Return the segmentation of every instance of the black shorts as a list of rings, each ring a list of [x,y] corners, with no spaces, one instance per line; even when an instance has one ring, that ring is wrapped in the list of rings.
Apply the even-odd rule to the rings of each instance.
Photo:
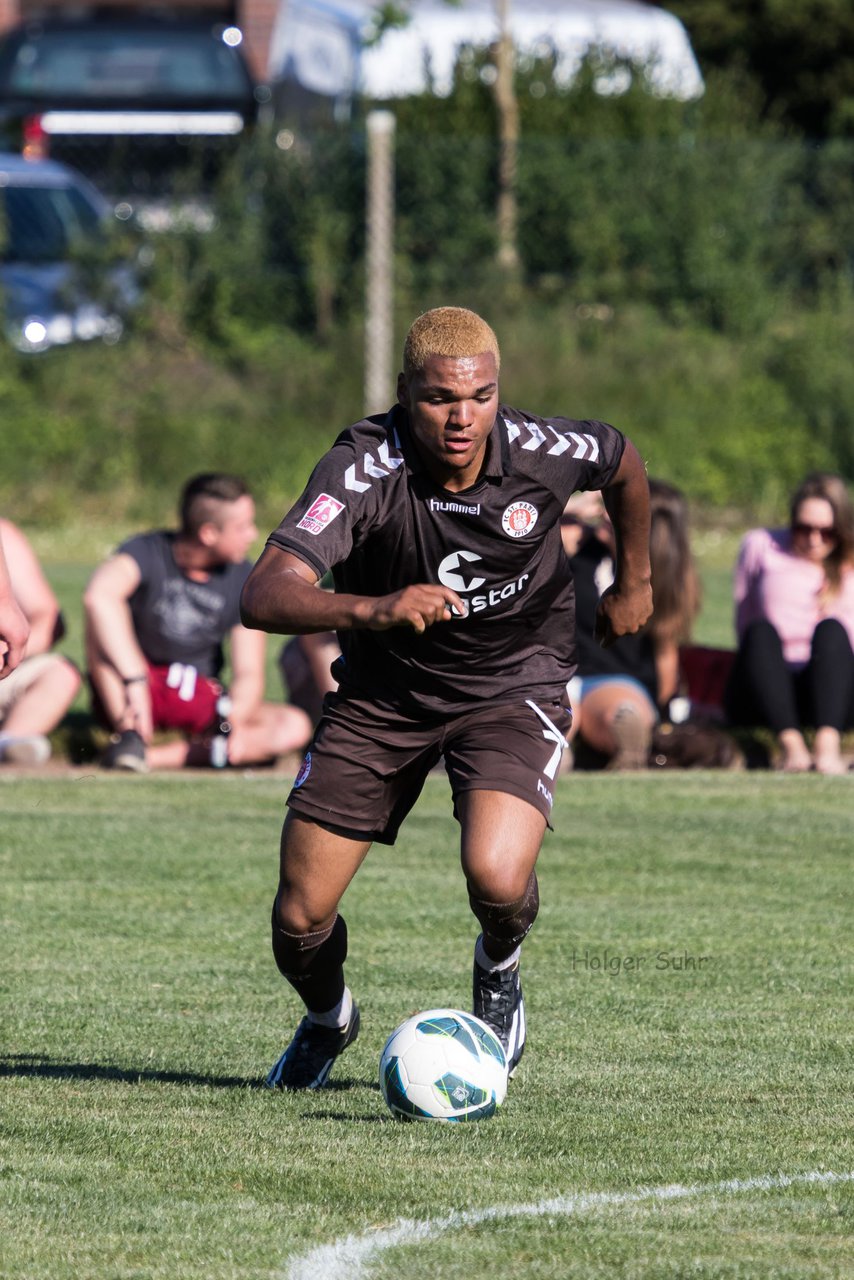
[[[523,799],[542,813],[549,826],[557,773],[572,715],[560,701],[538,704],[530,700],[484,707],[440,720],[418,718],[362,700],[331,693],[286,803],[293,811],[350,837],[394,844],[400,825],[417,800],[429,771],[442,759],[451,784],[456,816],[458,796],[471,790],[495,790]]]

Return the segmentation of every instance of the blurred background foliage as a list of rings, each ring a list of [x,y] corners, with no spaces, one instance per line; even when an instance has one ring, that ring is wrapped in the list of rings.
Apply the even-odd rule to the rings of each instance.
[[[806,129],[819,118],[794,101],[770,108],[767,87],[746,58],[705,62],[706,95],[688,103],[656,98],[637,76],[627,94],[605,97],[592,89],[597,67],[588,66],[570,88],[557,85],[549,58],[520,63],[519,272],[502,273],[495,264],[496,117],[483,54],[463,51],[449,98],[427,94],[397,102],[395,323],[400,341],[414,314],[441,302],[473,306],[494,323],[503,347],[502,389],[508,401],[533,412],[612,420],[637,440],[653,474],[681,485],[704,510],[746,521],[784,516],[786,495],[807,470],[826,466],[854,479],[854,289],[854,137],[843,128],[845,94],[818,122],[837,131],[818,138]],[[145,302],[129,335],[113,349],[92,345],[26,358],[0,350],[0,387],[4,408],[0,502],[5,513],[29,525],[107,520],[130,527],[172,517],[177,488],[194,471],[216,467],[246,474],[259,496],[263,519],[275,519],[304,486],[313,461],[362,410],[366,139],[362,113],[345,126],[316,127],[308,137],[277,124],[249,140],[218,188],[212,229],[175,228],[152,238]]]
[[[790,0],[668,0],[667,8],[683,21],[690,33],[694,49],[703,68],[741,68],[749,72],[755,84],[762,116],[778,119],[804,135],[815,138],[834,136],[854,137],[854,9],[849,0],[811,0],[807,3],[794,3]]]

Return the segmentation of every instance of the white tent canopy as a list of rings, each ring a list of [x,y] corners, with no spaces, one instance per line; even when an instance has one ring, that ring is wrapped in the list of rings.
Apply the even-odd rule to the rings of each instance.
[[[498,38],[499,24],[494,0],[467,0],[456,6],[438,0],[412,0],[410,23],[403,29],[388,30],[374,46],[364,47],[375,7],[371,0],[281,0],[271,45],[269,73],[272,80],[291,78],[308,90],[331,97],[346,97],[359,92],[372,99],[392,99],[433,89],[440,94],[450,93],[454,65],[462,45],[486,47]],[[638,0],[510,0],[510,31],[518,53],[523,56],[555,52],[557,78],[566,84],[573,79],[585,55],[598,48],[648,68],[651,86],[658,94],[686,99],[703,93],[702,78],[685,29],[674,15]],[[626,82],[605,72],[596,86],[603,92],[620,92]]]

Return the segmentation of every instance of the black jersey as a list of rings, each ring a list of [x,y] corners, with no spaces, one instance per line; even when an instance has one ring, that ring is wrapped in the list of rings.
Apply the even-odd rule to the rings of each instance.
[[[378,597],[417,583],[440,583],[455,590],[467,602],[467,616],[429,626],[422,635],[402,626],[384,631],[355,630],[339,633],[343,659],[335,673],[343,689],[421,715],[465,711],[481,701],[558,700],[574,670],[574,596],[572,578],[560,539],[559,519],[569,495],[579,489],[600,489],[615,476],[626,442],[618,430],[602,422],[536,417],[501,405],[486,447],[485,464],[477,481],[463,492],[450,492],[436,483],[424,466],[410,437],[407,411],[396,405],[387,415],[369,418],[344,431],[317,465],[301,497],[268,540],[303,559],[320,577],[331,568],[336,591]]]

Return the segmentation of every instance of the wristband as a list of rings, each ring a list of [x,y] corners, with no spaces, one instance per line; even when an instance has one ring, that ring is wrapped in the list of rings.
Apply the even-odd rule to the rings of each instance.
[[[140,674],[139,675],[123,678],[122,683],[126,687],[132,684],[146,682],[149,680],[147,675]]]

